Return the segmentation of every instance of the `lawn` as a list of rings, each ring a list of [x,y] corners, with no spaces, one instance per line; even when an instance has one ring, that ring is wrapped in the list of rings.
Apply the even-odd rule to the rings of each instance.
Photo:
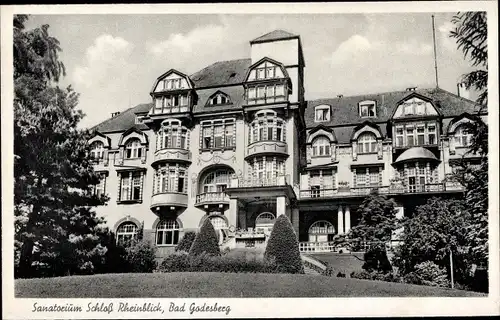
[[[353,271],[361,271],[363,263],[364,263],[362,254],[357,254],[341,253],[343,254],[335,253],[316,253],[307,255],[323,263],[331,266],[335,272],[335,274],[340,271],[348,275]]]
[[[308,275],[273,274],[229,273],[186,273],[113,274],[34,279],[19,279],[15,281],[15,289],[16,297],[29,298],[129,298],[138,297],[177,298],[214,297],[239,298],[276,297],[403,297],[413,296],[417,297],[432,296],[454,297],[465,296],[485,296],[478,293],[413,285],[355,279]]]

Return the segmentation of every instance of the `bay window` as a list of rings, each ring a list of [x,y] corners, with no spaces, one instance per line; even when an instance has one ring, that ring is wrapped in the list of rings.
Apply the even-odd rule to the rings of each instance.
[[[120,172],[119,174],[120,178],[119,201],[142,201],[142,194],[144,175],[142,171],[130,171],[128,172]]]
[[[285,89],[285,85],[282,83],[276,83],[272,84],[262,84],[247,88],[247,102],[249,105],[254,104],[261,104],[270,103],[281,102],[286,100]]]
[[[222,120],[215,120],[203,121],[201,124],[200,147],[202,149],[213,149],[234,148],[235,144],[235,119],[224,119]]]
[[[159,167],[156,170],[153,183],[153,194],[164,193],[187,193],[187,188],[186,167],[170,164],[166,164]]]
[[[154,113],[157,114],[169,113],[180,112],[184,112],[188,110],[182,107],[187,107],[189,99],[188,100],[188,96],[185,92],[184,94],[171,94],[167,96],[160,96],[155,98],[155,104]]]
[[[275,184],[277,177],[285,174],[285,161],[276,157],[264,156],[262,157],[257,157],[253,159],[253,164],[251,164],[251,171],[253,178],[257,184],[264,185],[271,185]]]
[[[408,147],[429,145],[433,145],[437,144],[437,140],[436,123],[432,122],[428,123],[414,123],[397,125],[394,130],[395,143],[395,147]]]
[[[264,111],[266,110],[257,112],[254,120],[251,124],[250,131],[251,132],[250,139],[250,143],[262,141],[285,141],[284,132],[284,122],[281,118],[277,117],[276,112],[272,111]]]
[[[163,122],[159,132],[158,131],[157,150],[169,148],[174,148],[189,149],[188,141],[188,137],[189,133],[187,129],[180,124],[182,123],[178,120],[167,120]]]

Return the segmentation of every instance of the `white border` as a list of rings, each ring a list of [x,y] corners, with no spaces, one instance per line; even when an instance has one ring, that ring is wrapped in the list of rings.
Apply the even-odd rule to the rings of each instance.
[[[490,166],[489,170],[490,182],[489,212],[490,258],[489,266],[490,284],[490,295],[484,298],[313,298],[215,299],[42,299],[45,305],[55,302],[81,304],[85,310],[88,303],[100,301],[110,302],[127,301],[134,303],[145,301],[154,303],[161,301],[165,308],[170,301],[191,303],[216,302],[223,305],[230,305],[232,310],[228,317],[293,317],[338,316],[363,316],[486,315],[496,315],[500,313],[499,302],[499,250],[498,179],[498,155],[498,63],[498,11],[496,1],[454,1],[450,2],[333,3],[278,3],[256,4],[198,4],[142,5],[59,5],[31,6],[1,6],[1,63],[2,107],[1,111],[2,125],[2,256],[3,304],[4,318],[8,319],[85,318],[109,318],[124,317],[129,318],[164,317],[185,318],[190,317],[189,313],[167,313],[163,315],[140,313],[114,314],[98,313],[31,313],[33,303],[41,299],[14,299],[13,274],[13,213],[13,167],[12,163],[13,145],[12,135],[13,129],[12,27],[11,26],[13,13],[48,14],[184,14],[222,13],[249,14],[287,13],[292,14],[329,13],[333,14],[348,13],[445,12],[470,11],[488,11],[489,83],[489,134]],[[194,317],[226,317],[220,313],[197,313]]]

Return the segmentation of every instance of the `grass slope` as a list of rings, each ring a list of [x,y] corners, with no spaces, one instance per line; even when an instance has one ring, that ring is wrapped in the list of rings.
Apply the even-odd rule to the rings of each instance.
[[[315,259],[331,266],[335,272],[335,274],[340,271],[348,275],[353,271],[361,271],[364,262],[363,260],[363,254],[356,254],[356,257],[354,254],[342,253],[344,254],[334,253],[317,253],[313,254],[305,254]]]
[[[447,296],[451,297],[466,296],[485,296],[478,293],[421,286],[384,282],[309,275],[276,274],[226,273],[155,273],[153,274],[113,274],[35,279],[19,279],[15,281],[15,289],[16,297],[29,298],[119,298],[148,297],[188,298],[215,297],[239,298],[276,297],[370,297]]]

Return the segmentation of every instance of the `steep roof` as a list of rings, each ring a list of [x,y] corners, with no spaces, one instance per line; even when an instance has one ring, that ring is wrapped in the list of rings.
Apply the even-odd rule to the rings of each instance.
[[[252,43],[250,44],[256,43],[274,41],[279,40],[283,40],[293,38],[298,38],[299,36],[288,32],[283,30],[275,30],[271,32],[270,32],[255,39],[249,42]]]
[[[473,113],[478,110],[476,104],[472,101],[461,97],[439,88],[433,88],[429,89],[422,89],[414,91],[400,91],[381,93],[342,97],[338,98],[320,99],[308,101],[305,113],[305,119],[307,127],[313,127],[318,125],[315,121],[314,107],[324,104],[331,106],[330,122],[321,122],[321,124],[328,126],[333,126],[355,124],[363,122],[358,112],[358,103],[362,101],[369,100],[376,101],[377,107],[377,117],[369,119],[374,122],[384,122],[388,121],[397,105],[397,103],[413,93],[417,93],[432,100],[440,109],[444,117],[450,117],[459,115],[465,112]]]
[[[191,75],[190,78],[194,83],[196,88],[212,87],[216,86],[240,84],[244,82],[247,71],[251,64],[251,59],[237,59],[239,60],[220,61],[213,64]]]
[[[91,130],[96,130],[102,133],[105,133],[119,131],[124,131],[133,127],[142,130],[146,130],[149,128],[143,124],[136,124],[135,121],[137,113],[145,113],[149,111],[153,105],[152,103],[146,103],[144,104],[140,104],[134,107],[130,108],[111,118],[110,118],[91,128]]]

